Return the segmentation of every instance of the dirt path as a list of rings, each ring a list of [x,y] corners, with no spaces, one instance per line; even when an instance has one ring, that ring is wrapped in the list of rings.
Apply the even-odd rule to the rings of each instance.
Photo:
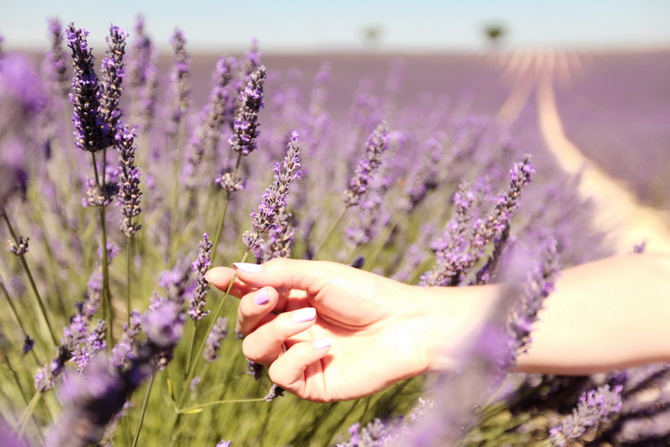
[[[499,114],[500,118],[507,120],[514,119],[520,110],[519,102],[530,97],[530,92],[535,88],[540,131],[547,145],[563,170],[572,175],[582,175],[579,191],[583,197],[591,198],[594,202],[597,213],[593,223],[594,227],[606,231],[609,235],[609,242],[619,254],[630,253],[635,244],[646,241],[648,251],[670,252],[670,216],[658,210],[642,205],[631,191],[622,183],[611,177],[585,156],[580,150],[565,134],[555,98],[555,77],[559,77],[558,81],[572,81],[570,66],[581,69],[577,61],[564,54],[545,53],[538,57],[533,76],[529,77],[526,70],[518,77],[526,82],[519,81]]]

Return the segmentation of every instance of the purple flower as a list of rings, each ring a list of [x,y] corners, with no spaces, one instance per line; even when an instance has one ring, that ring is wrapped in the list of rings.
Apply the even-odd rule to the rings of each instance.
[[[448,223],[443,236],[432,243],[432,247],[435,252],[437,258],[435,267],[421,277],[420,284],[424,286],[436,286],[453,285],[454,281],[458,279],[458,275],[464,270],[466,265],[470,263],[469,254],[466,250],[468,245],[467,237],[470,227],[475,196],[465,184],[461,184],[454,196],[454,202],[455,208],[453,216]]]
[[[267,402],[271,402],[275,399],[284,395],[284,389],[278,385],[273,383],[270,389],[267,394],[263,399]]]
[[[356,168],[354,177],[350,180],[348,189],[343,194],[343,199],[346,206],[349,207],[358,205],[366,191],[373,171],[378,168],[381,162],[381,155],[389,147],[389,141],[388,128],[385,122],[381,122],[369,137],[366,144],[366,154],[359,162]]]
[[[251,76],[260,66],[261,62],[261,53],[259,49],[258,41],[255,37],[251,41],[250,47],[246,54],[246,60],[245,73],[247,77]]]
[[[219,358],[218,352],[222,341],[227,337],[228,331],[227,327],[228,325],[228,319],[219,317],[215,323],[207,338],[203,355],[206,361],[213,362]]]
[[[265,66],[260,65],[258,69],[251,74],[245,88],[241,93],[238,101],[239,107],[233,125],[233,134],[229,140],[231,149],[245,156],[249,154],[256,149],[256,141],[261,132],[258,129],[258,114],[263,105],[263,91],[266,74]]]
[[[188,315],[196,322],[200,320],[210,312],[204,310],[206,303],[206,296],[209,288],[209,284],[205,278],[205,274],[209,269],[211,265],[211,256],[212,244],[207,233],[204,233],[203,239],[200,243],[198,256],[191,266],[194,273],[195,291],[189,303],[188,311]]]
[[[140,127],[145,130],[149,129],[153,122],[158,91],[158,84],[157,51],[151,40],[144,32],[144,21],[142,17],[138,16],[135,29],[135,35],[129,53],[130,57],[128,75],[130,85],[135,95],[133,97],[133,108],[138,116]]]
[[[127,237],[131,237],[141,229],[141,225],[131,220],[140,214],[141,210],[140,204],[142,195],[139,185],[141,173],[139,169],[135,164],[135,157],[136,147],[134,143],[136,136],[136,128],[130,129],[124,125],[118,127],[116,138],[116,146],[119,150],[120,156],[118,187],[118,204],[121,208],[124,217],[121,222],[120,227],[123,232]]]
[[[142,316],[136,311],[132,311],[129,317],[128,323],[124,323],[124,332],[121,339],[113,348],[111,354],[111,360],[114,366],[121,371],[126,371],[131,365],[133,360],[137,358],[140,343],[138,337],[141,331]]]
[[[170,300],[162,299],[157,304],[154,309],[146,312],[143,318],[142,327],[148,338],[152,343],[161,348],[167,349],[176,345],[181,338],[184,320],[184,314],[181,312],[179,304]]]
[[[219,58],[213,78],[214,86],[210,94],[208,103],[203,110],[204,121],[199,124],[189,142],[189,157],[184,174],[185,178],[184,182],[189,188],[193,188],[197,169],[201,163],[204,152],[208,149],[215,150],[220,140],[222,127],[227,123],[232,123],[234,112],[234,103],[230,89],[230,82],[232,78],[232,72],[237,64],[236,58]]]
[[[222,441],[218,443],[215,447],[230,447],[232,441],[228,441],[222,440]]]
[[[73,64],[73,79],[72,83],[74,92],[70,94],[70,100],[74,106],[74,114],[72,120],[75,130],[74,134],[76,147],[86,151],[93,152],[101,150],[105,147],[105,142],[107,130],[100,114],[100,95],[98,79],[94,69],[94,57],[91,49],[89,49],[87,41],[88,31],[84,29],[77,29],[71,23],[66,29],[66,33],[68,44],[72,52]]]
[[[60,21],[56,18],[49,18],[48,23],[49,32],[51,39],[51,49],[46,55],[51,83],[53,87],[54,92],[59,96],[67,98],[70,88],[70,82],[68,78],[67,71],[66,54],[63,48],[63,28]]]
[[[392,178],[379,171],[371,174],[367,190],[359,202],[352,220],[345,230],[347,241],[355,247],[359,247],[372,241],[381,227],[389,223],[389,215],[383,208],[384,200],[384,196],[392,183]]]
[[[166,291],[168,300],[176,302],[181,305],[183,303],[188,299],[191,291],[189,287],[190,283],[192,268],[182,261],[177,263],[172,270],[162,272],[159,278],[159,286],[163,287]]]
[[[60,416],[57,424],[52,427],[45,440],[45,447],[67,446],[82,447],[98,443],[103,436],[107,424],[123,407],[131,391],[123,377],[110,363],[106,357],[102,355],[97,357],[89,366],[83,375],[69,373],[64,377],[63,384],[58,393],[61,401],[66,405],[66,409]]]
[[[178,126],[189,106],[191,86],[189,78],[190,62],[190,57],[186,49],[186,40],[182,31],[176,29],[170,41],[174,51],[175,59],[171,77],[173,88],[175,92],[175,102],[171,118],[171,133],[176,134]]]
[[[29,251],[29,237],[18,236],[18,244],[12,240],[7,240],[7,250],[17,256],[22,256]]]
[[[611,389],[609,385],[603,385],[596,389],[589,390],[580,397],[578,405],[573,411],[571,415],[566,417],[560,424],[550,430],[550,438],[553,444],[558,447],[563,447],[567,445],[569,441],[578,439],[589,430],[596,430],[601,423],[609,420],[609,416],[620,412],[622,406],[621,393],[623,386],[618,385]]]
[[[545,298],[553,292],[555,283],[560,273],[561,268],[556,241],[552,238],[548,238],[540,242],[542,260],[537,267],[526,270],[526,279],[523,294],[515,303],[510,313],[508,324],[508,332],[510,336],[511,344],[510,351],[513,357],[528,350],[532,328],[538,317],[538,313],[541,309]],[[520,254],[525,258],[525,254]]]
[[[286,202],[291,182],[299,178],[301,174],[300,170],[300,146],[297,133],[294,130],[289,141],[286,155],[281,165],[277,163],[274,169],[274,181],[270,187],[266,189],[259,206],[258,210],[254,209],[251,214],[252,220],[253,232],[249,231],[245,232],[243,236],[243,240],[247,248],[247,250],[257,252],[260,248],[263,241],[261,235],[268,232],[278,225],[277,219],[280,212],[288,206]],[[261,257],[259,252],[257,257]]]
[[[105,56],[102,60],[101,67],[100,100],[100,114],[103,121],[107,127],[106,136],[108,138],[107,147],[114,143],[117,132],[117,127],[122,114],[119,104],[122,92],[122,82],[125,75],[125,65],[123,59],[125,52],[125,43],[128,33],[124,30],[116,26],[111,25],[109,35],[106,39],[107,45]]]

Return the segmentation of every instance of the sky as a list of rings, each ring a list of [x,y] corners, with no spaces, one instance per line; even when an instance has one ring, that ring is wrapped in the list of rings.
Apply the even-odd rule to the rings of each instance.
[[[263,51],[286,52],[353,51],[371,49],[372,42],[365,40],[365,29],[377,29],[379,38],[373,47],[379,51],[398,52],[423,52],[453,50],[480,50],[486,48],[484,28],[487,24],[501,24],[506,31],[501,48],[628,49],[670,47],[670,0],[568,0],[554,1],[532,0],[341,0],[329,1],[307,0],[184,0],[116,0],[112,1],[38,0],[0,0],[0,31],[7,49],[46,48],[46,18],[57,17],[65,24],[71,22],[90,31],[89,41],[100,46],[111,22],[132,32],[137,14],[145,15],[147,32],[160,46],[167,47],[171,35],[177,27],[184,32],[192,51],[235,51],[247,48],[252,38],[257,38]]]

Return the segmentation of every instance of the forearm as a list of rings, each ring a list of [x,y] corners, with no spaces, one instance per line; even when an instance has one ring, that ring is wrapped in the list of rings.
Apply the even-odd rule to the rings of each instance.
[[[666,255],[632,255],[625,257],[610,258],[565,270],[558,279],[555,292],[546,299],[532,333],[529,351],[518,356],[517,365],[518,371],[563,374],[586,374],[660,361],[670,361],[670,258]],[[425,309],[428,352],[428,371],[449,370],[454,366],[453,353],[482,322],[500,292],[500,285],[459,288],[433,288],[420,292]]]
[[[564,374],[585,374],[616,369],[653,362],[670,361],[670,258],[666,255],[631,255],[624,257],[609,258],[566,270],[558,280],[555,293],[548,297],[532,335],[532,339],[529,351],[518,358],[519,371]]]

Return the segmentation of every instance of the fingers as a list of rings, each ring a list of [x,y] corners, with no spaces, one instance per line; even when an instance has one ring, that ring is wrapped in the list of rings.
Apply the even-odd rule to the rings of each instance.
[[[234,263],[237,274],[244,283],[257,286],[266,285],[277,288],[298,289],[311,293],[318,293],[327,280],[326,275],[331,275],[334,269],[343,268],[339,264],[322,261],[312,261],[283,258],[278,258],[263,264]]]
[[[290,312],[286,312],[276,316],[272,315],[272,319],[247,335],[243,342],[242,349],[244,354],[248,359],[257,363],[268,365],[277,359],[282,351],[282,346],[290,338],[304,331],[313,325],[316,320],[316,309],[309,307]]]
[[[323,338],[312,341],[301,342],[294,345],[279,357],[269,368],[269,374],[272,381],[286,390],[301,397],[313,400],[319,400],[317,396],[311,396],[307,395],[305,376],[305,372],[307,368],[327,355],[332,343],[332,339],[328,338]]]
[[[257,289],[257,287],[250,286],[241,280],[236,276],[236,271],[230,268],[222,267],[216,267],[209,270],[205,275],[205,277],[208,282],[224,292],[228,289],[231,279],[235,276],[235,280],[229,294],[237,297],[241,297]]]
[[[273,288],[265,287],[257,291],[247,294],[241,299],[238,307],[237,326],[237,330],[242,334],[247,335],[263,324],[270,321],[277,316],[270,313],[276,306],[278,299],[278,294]]]

